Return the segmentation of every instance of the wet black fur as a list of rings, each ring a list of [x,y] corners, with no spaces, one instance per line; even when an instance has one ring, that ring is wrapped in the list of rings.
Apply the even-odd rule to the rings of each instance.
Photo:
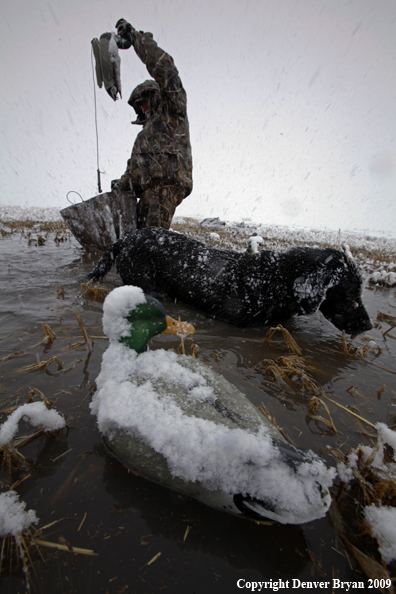
[[[147,292],[161,293],[184,302],[204,311],[211,316],[238,326],[263,326],[281,323],[296,315],[311,314],[318,310],[339,329],[355,335],[373,327],[361,299],[362,279],[354,262],[342,251],[328,248],[324,249],[302,247],[294,248],[287,252],[261,251],[255,255],[227,250],[220,250],[189,238],[184,235],[160,228],[151,227],[139,230],[117,241],[103,256],[89,277],[98,280],[104,277],[115,263],[124,284],[137,285]]]

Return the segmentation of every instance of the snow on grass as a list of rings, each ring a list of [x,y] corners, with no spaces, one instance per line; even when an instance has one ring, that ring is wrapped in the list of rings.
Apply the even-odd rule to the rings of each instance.
[[[33,426],[42,427],[47,431],[54,431],[62,428],[66,425],[65,421],[58,412],[52,409],[48,409],[43,402],[33,402],[21,406],[11,413],[7,419],[0,427],[0,446],[4,446],[10,443],[10,442],[17,433],[19,421],[22,419],[28,420]]]
[[[396,559],[396,508],[385,506],[378,507],[373,504],[365,508],[363,513],[367,522],[370,527],[372,535],[377,539],[380,553],[385,563],[387,564]]]
[[[356,497],[356,488],[360,490],[364,499],[362,516],[368,525],[372,536],[377,540],[380,553],[386,564],[396,559],[396,508],[388,505],[393,502],[393,494],[396,477],[396,432],[383,423],[377,423],[375,427],[378,433],[377,443],[374,448],[361,445],[347,455],[343,461],[338,463],[337,468],[339,478],[347,484],[352,484]],[[372,501],[376,492],[377,497]]]
[[[34,510],[25,511],[26,503],[19,500],[19,495],[14,491],[10,491],[0,494],[0,537],[4,538],[11,535],[12,536],[17,537],[33,523],[37,523],[38,519]]]
[[[54,222],[56,221],[63,220],[60,214],[60,209],[55,207],[50,208],[36,207],[26,207],[8,205],[4,206],[0,206],[0,220],[5,222],[20,221]]]

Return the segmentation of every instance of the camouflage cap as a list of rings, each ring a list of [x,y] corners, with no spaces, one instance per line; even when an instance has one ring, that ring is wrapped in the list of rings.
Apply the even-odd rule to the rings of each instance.
[[[115,26],[116,29],[118,29],[118,27],[122,24],[127,24],[127,21],[124,19],[122,18],[118,20]]]
[[[132,92],[128,101],[128,104],[135,108],[135,102],[143,100],[144,96],[150,93],[156,93],[160,94],[160,88],[157,82],[151,79],[149,79],[138,85]]]
[[[140,103],[146,96],[150,95],[154,96],[154,101],[152,98],[151,102],[152,110],[155,111],[159,103],[160,99],[160,88],[157,82],[151,79],[149,79],[138,85],[132,92],[127,103],[133,107],[138,117],[133,123],[140,124],[144,124],[147,118],[142,109]]]

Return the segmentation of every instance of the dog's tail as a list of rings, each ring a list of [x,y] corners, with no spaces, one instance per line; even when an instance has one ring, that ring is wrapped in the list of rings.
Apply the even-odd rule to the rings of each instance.
[[[110,247],[104,254],[99,261],[95,267],[87,276],[87,280],[93,280],[98,281],[103,279],[108,273],[116,262],[116,259],[122,248],[123,244],[123,238],[121,238]]]

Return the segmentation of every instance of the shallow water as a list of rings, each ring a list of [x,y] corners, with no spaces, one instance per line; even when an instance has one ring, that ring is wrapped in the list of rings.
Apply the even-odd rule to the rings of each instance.
[[[30,577],[38,592],[130,592],[143,593],[165,591],[179,593],[216,591],[239,592],[237,580],[271,582],[282,579],[292,589],[292,580],[311,581],[367,581],[353,559],[349,559],[328,517],[302,526],[263,525],[222,513],[130,473],[107,452],[89,409],[91,391],[100,369],[102,355],[108,344],[101,327],[102,305],[82,296],[79,283],[94,265],[73,238],[58,244],[50,234],[42,247],[18,234],[0,240],[1,297],[0,304],[0,358],[16,352],[20,355],[0,363],[0,410],[27,402],[29,390],[40,390],[66,418],[69,429],[56,437],[43,435],[20,449],[30,463],[29,469],[17,469],[11,479],[4,470],[0,476],[1,490],[8,490],[17,480],[29,476],[16,489],[29,508],[35,509],[41,526],[60,520],[45,531],[42,538],[55,542],[65,539],[73,546],[96,550],[99,556],[91,557],[41,549],[45,563],[37,557]],[[264,370],[261,361],[289,354],[288,347],[279,330],[268,344],[263,341],[267,329],[242,329],[212,320],[186,305],[164,301],[168,313],[195,325],[194,343],[200,347],[197,355],[239,387],[257,405],[263,403],[296,446],[312,449],[332,465],[336,462],[331,452],[336,448],[344,452],[360,443],[374,445],[375,430],[327,400],[337,433],[307,415],[311,393],[304,391],[297,379],[276,382]],[[381,334],[390,327],[385,323],[366,334],[382,349],[371,352],[365,358],[344,356],[340,334],[321,314],[291,320],[286,326],[315,370],[310,373],[329,397],[371,422],[394,422],[396,414],[396,339]],[[365,290],[363,299],[373,320],[379,311],[395,315],[395,289]],[[2,573],[3,592],[23,592],[25,582],[19,567]],[[88,334],[95,337],[92,354],[84,345],[68,348],[83,338],[74,311],[80,311]],[[56,360],[44,371],[19,371],[24,367],[57,356],[66,370],[59,369]],[[152,347],[178,348],[178,339],[162,336],[152,341]],[[40,344],[45,336],[42,323],[48,324],[57,336],[52,343]],[[104,282],[110,289],[122,283],[113,271]],[[20,435],[28,435],[34,430],[21,422]],[[347,344],[363,347],[368,343],[358,337]],[[318,414],[328,418],[323,406]],[[60,284],[65,293],[56,295]]]

